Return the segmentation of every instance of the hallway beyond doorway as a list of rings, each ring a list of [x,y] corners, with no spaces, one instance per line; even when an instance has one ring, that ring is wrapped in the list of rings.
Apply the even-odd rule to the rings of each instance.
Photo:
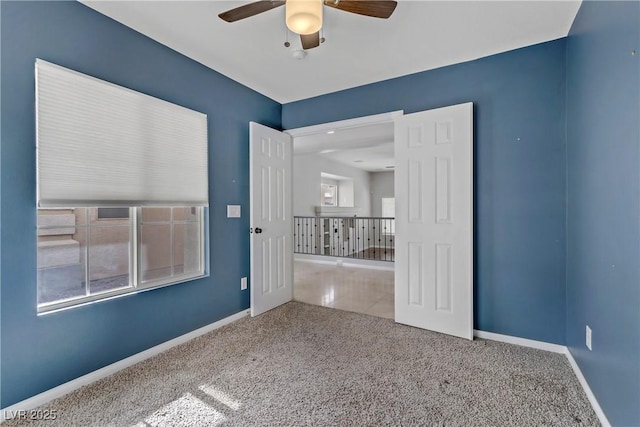
[[[392,319],[394,318],[394,272],[390,271],[320,264],[298,261],[294,261],[294,287],[293,292],[294,300],[306,303]]]

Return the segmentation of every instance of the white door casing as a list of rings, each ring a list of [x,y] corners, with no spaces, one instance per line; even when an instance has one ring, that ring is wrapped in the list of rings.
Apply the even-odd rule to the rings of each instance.
[[[467,103],[406,115],[395,120],[395,187],[396,205],[395,318],[396,322],[470,339],[473,339],[473,103]]]
[[[250,236],[251,266],[250,292],[251,298],[251,315],[256,316],[291,300],[293,292],[292,203],[292,139],[289,135],[256,123],[250,122],[250,225],[252,232]]]

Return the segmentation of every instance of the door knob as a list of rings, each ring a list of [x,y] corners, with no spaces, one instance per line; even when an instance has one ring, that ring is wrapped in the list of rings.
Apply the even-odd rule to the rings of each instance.
[[[257,227],[255,229],[255,233],[258,234],[262,233],[263,230],[261,228]]]

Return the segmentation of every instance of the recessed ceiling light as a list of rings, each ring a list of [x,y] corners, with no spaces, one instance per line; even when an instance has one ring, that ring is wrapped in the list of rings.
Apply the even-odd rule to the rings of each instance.
[[[337,151],[336,149],[326,149],[321,151],[320,150],[319,154],[326,154],[331,153]]]
[[[334,134],[335,132],[335,130],[331,130],[327,131],[327,134]]]
[[[354,163],[361,163],[364,161],[362,160],[354,160]]]

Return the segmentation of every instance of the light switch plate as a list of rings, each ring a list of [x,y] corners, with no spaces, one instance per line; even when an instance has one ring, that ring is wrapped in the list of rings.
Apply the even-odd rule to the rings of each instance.
[[[239,205],[227,205],[227,217],[230,218],[240,218],[241,216],[241,206]]]

